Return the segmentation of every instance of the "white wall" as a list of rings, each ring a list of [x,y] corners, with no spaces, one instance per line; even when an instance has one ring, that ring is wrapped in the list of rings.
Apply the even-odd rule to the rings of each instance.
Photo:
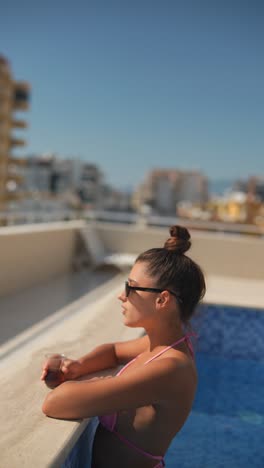
[[[1,263],[0,278],[0,296],[29,287],[71,270],[76,243],[76,235],[78,230],[84,224],[81,222],[63,222],[59,223],[40,224],[12,227],[5,227],[0,229],[0,259]]]
[[[0,279],[0,296],[29,287],[71,270],[76,248],[78,232],[86,224],[81,221],[54,223],[0,228],[0,258],[1,262]],[[239,278],[264,279],[264,239],[252,236],[192,231],[192,247],[189,255],[200,264],[206,275],[215,275]],[[128,225],[105,223],[95,223],[90,227],[94,229],[105,250],[111,252],[121,252],[137,254],[149,248],[162,246],[169,236],[168,228],[161,228],[141,227],[137,225]]]
[[[225,276],[229,276],[239,278],[264,279],[264,239],[253,236],[216,233],[211,233],[200,231],[190,231],[192,238],[192,245],[191,249],[188,253],[192,258],[200,264],[206,274]],[[99,237],[107,250],[133,253],[139,253],[149,248],[162,246],[169,236],[169,232],[167,228],[148,228],[141,229],[133,225],[129,226],[125,225],[116,225],[108,223],[97,223],[96,228]]]

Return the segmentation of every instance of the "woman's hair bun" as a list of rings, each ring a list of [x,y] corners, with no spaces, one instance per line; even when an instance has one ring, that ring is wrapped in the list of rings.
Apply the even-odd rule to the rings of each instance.
[[[171,237],[167,239],[167,240],[164,245],[164,248],[170,251],[174,251],[175,253],[182,254],[183,254],[190,249],[191,244],[189,231],[184,227],[182,226],[177,225],[170,227],[170,233]]]

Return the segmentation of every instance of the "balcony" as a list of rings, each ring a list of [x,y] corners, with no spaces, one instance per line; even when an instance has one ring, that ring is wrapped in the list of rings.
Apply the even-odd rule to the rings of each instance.
[[[28,110],[29,106],[30,94],[30,87],[29,83],[25,82],[14,82],[14,89],[13,106],[14,110],[19,111],[21,111]]]
[[[28,125],[26,121],[22,120],[14,119],[12,122],[12,127],[19,128],[27,128]]]
[[[11,138],[10,141],[10,147],[20,146],[24,146],[26,145],[26,141],[24,139],[18,138]]]

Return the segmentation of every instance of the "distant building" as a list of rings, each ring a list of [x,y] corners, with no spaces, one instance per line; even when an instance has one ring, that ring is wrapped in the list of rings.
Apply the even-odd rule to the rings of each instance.
[[[155,213],[163,215],[175,215],[177,210],[177,203],[184,201],[194,203],[202,204],[206,202],[208,198],[208,182],[206,177],[198,171],[185,171],[173,169],[155,169],[150,172],[143,183],[135,192],[133,198],[133,205],[136,210],[139,211],[142,205],[149,205]]]
[[[28,198],[37,196],[38,198],[58,200],[60,199],[68,200],[79,199],[79,203],[87,206],[92,209],[102,209],[103,203],[104,185],[103,174],[97,165],[85,162],[77,158],[66,159],[54,154],[44,154],[31,156],[25,159],[25,165],[21,170],[21,174],[23,178],[23,190],[28,194]]]
[[[181,177],[179,195],[178,194],[179,200],[177,201],[186,201],[190,202],[194,204],[201,204],[205,203],[208,199],[208,179],[204,175],[197,171],[185,171],[187,172],[182,172]]]
[[[250,177],[248,181],[248,193],[259,199],[262,202],[264,202],[264,176],[253,176],[255,177]]]
[[[256,218],[260,215],[261,207],[261,202],[256,198],[244,192],[238,191],[233,191],[228,193],[224,196],[213,199],[210,201],[211,211],[213,215],[212,219],[227,222],[254,224],[256,222]]]
[[[0,174],[0,205],[4,206],[5,203],[16,196],[17,190],[22,181],[18,167],[23,166],[23,159],[16,159],[12,153],[14,147],[26,145],[25,140],[19,136],[13,134],[13,129],[23,129],[27,127],[27,123],[23,120],[17,119],[15,115],[15,111],[23,111],[28,110],[29,104],[29,92],[30,88],[28,83],[13,80],[10,65],[5,57],[0,56],[0,165],[1,169]]]
[[[72,163],[68,160],[60,159],[54,154],[45,154],[41,155],[31,156],[25,159],[25,164],[21,171],[23,175],[24,185],[24,189],[28,194],[38,192],[43,195],[48,194],[56,196],[72,189],[73,184],[72,181]]]
[[[51,155],[43,155],[33,156],[33,155],[26,158],[26,164],[21,171],[23,174],[24,186],[24,190],[29,193],[33,193],[38,192],[44,195],[50,193],[52,168],[54,157]]]
[[[103,205],[104,183],[104,179],[103,174],[97,165],[89,163],[84,162],[80,169],[79,175],[79,179],[80,180],[76,181],[77,185],[77,190],[79,195],[81,199],[86,205],[92,209],[101,209]]]
[[[124,191],[118,190],[108,185],[105,185],[104,190],[103,202],[103,206],[104,210],[111,211],[124,212],[128,212],[132,211],[131,200],[131,194]]]

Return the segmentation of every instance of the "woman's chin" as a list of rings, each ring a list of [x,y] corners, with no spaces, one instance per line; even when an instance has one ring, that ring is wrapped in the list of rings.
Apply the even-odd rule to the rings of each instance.
[[[143,326],[138,323],[138,322],[131,320],[129,320],[129,318],[124,316],[123,320],[123,324],[128,327],[135,328],[141,327]]]

